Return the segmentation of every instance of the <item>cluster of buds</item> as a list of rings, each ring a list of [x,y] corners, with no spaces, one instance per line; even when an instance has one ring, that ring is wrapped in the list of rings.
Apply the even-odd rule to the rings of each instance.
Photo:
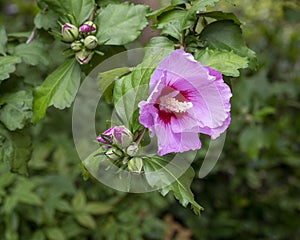
[[[137,143],[133,142],[133,136],[131,132],[127,128],[123,126],[112,126],[96,138],[98,142],[100,142],[105,150],[105,154],[109,160],[121,167],[126,166],[131,172],[140,173],[142,172],[143,164],[142,158],[138,157],[137,155],[139,148]]]
[[[98,43],[98,39],[95,35],[97,30],[96,25],[91,21],[86,21],[86,22],[82,24],[79,28],[69,23],[65,23],[62,27],[61,33],[63,41],[66,42],[71,43],[70,47],[75,53],[76,60],[81,64],[87,64],[91,59],[93,55],[93,50],[97,47]]]

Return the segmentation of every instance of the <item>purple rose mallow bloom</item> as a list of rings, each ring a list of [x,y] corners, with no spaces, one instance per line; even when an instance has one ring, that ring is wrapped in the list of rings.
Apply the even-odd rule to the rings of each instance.
[[[140,113],[139,119],[140,123],[150,130],[150,137],[157,136],[158,146],[158,155],[163,155],[172,152],[184,152],[201,148],[201,143],[199,139],[198,133],[209,134],[213,140],[226,130],[230,122],[230,99],[232,95],[230,89],[224,82],[220,73],[213,69],[202,65],[194,59],[192,55],[181,50],[173,50],[169,56],[161,61],[151,76],[149,90],[149,96],[147,100],[139,103]]]
[[[101,134],[108,136],[107,140],[108,140],[113,144],[115,144],[121,148],[126,148],[131,144],[133,140],[132,138],[132,134],[126,127],[122,126],[112,126]],[[96,138],[98,142],[103,143],[105,148],[110,148],[109,143],[108,143],[100,135]]]

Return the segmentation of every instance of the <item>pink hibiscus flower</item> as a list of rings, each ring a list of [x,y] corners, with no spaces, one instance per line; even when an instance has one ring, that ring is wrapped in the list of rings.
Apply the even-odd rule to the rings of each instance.
[[[181,50],[174,50],[168,57],[161,61],[151,76],[149,90],[149,96],[147,100],[139,103],[140,113],[139,119],[140,123],[150,130],[150,137],[157,136],[158,144],[158,155],[163,155],[172,152],[184,152],[201,148],[201,144],[198,134],[201,133],[210,135],[212,139],[217,138],[220,134],[226,130],[230,123],[230,99],[232,95],[230,89],[224,82],[220,73],[213,69],[202,65],[194,59],[192,55]]]

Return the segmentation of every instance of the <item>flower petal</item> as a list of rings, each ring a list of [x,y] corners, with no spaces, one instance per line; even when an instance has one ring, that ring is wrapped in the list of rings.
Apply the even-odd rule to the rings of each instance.
[[[158,155],[162,156],[168,153],[175,152],[183,152],[191,150],[195,150],[201,148],[201,143],[200,141],[197,133],[186,133],[188,132],[180,133],[174,133],[171,128],[171,124],[162,125],[164,124],[158,124],[154,127],[156,128],[156,132],[158,143]]]

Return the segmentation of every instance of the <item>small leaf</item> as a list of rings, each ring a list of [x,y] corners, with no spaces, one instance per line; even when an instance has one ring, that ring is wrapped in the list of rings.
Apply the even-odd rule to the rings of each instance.
[[[8,33],[7,36],[8,38],[13,39],[28,39],[32,32],[30,31],[28,32],[18,32]]]
[[[11,171],[22,174],[27,174],[27,163],[30,159],[32,150],[31,143],[31,137],[29,131],[25,129],[19,131],[9,132],[0,124],[0,158],[1,160],[10,164]]]
[[[16,56],[0,56],[0,81],[9,78],[9,74],[14,72],[16,70],[15,65],[16,64],[21,62],[21,58]]]
[[[11,214],[14,209],[17,205],[18,201],[17,200],[14,196],[7,196],[4,201],[3,208],[2,206],[2,211],[7,214]]]
[[[0,189],[3,188],[5,188],[14,182],[16,178],[16,175],[9,172],[2,173],[1,171],[0,182]]]
[[[32,240],[45,240],[45,236],[43,232],[44,231],[38,230],[36,231],[35,231],[32,237]]]
[[[45,47],[42,43],[35,41],[33,41],[28,44],[19,44],[15,49],[15,55],[21,57],[25,63],[36,66],[37,65],[42,63],[44,65],[48,65],[49,62],[48,57],[48,53]]]
[[[85,212],[90,213],[88,214],[93,214],[97,215],[98,214],[104,214],[110,212],[113,208],[113,206],[112,205],[100,202],[91,202],[86,205]]]
[[[121,0],[99,0],[101,1],[98,0],[97,4],[101,7],[105,7],[110,4],[114,3],[115,4],[121,3],[123,1]]]
[[[243,129],[243,130],[239,136],[239,142],[240,150],[248,154],[248,156],[252,158],[253,159],[257,159],[260,150],[268,144],[268,141],[266,140],[267,136],[265,135],[264,131],[260,125],[256,126],[251,126],[251,125]]]
[[[81,214],[77,214],[76,213],[75,218],[81,225],[91,229],[95,229],[96,227],[96,223],[94,219],[91,215],[82,213]]]
[[[170,162],[162,158],[158,157],[149,157],[143,161],[147,180],[152,187],[157,186],[162,182],[170,185],[163,187],[160,191],[163,196],[172,191],[176,199],[182,204],[185,208],[189,203],[194,211],[198,216],[203,209],[194,199],[193,193],[191,192],[190,185],[194,176],[194,171],[190,166],[187,171],[178,178],[175,176],[176,175],[164,166]],[[158,170],[163,170],[158,178],[157,175],[147,174]],[[175,169],[180,169],[180,166],[174,166]]]
[[[1,25],[0,28],[0,37],[1,35],[0,42],[0,54],[5,55],[6,51],[7,36],[6,33],[5,29],[3,25]]]
[[[43,202],[42,201],[40,197],[34,193],[27,191],[17,191],[19,192],[15,192],[15,196],[18,200],[20,202],[36,206],[41,206]]]
[[[255,53],[247,47],[243,39],[241,27],[230,20],[222,20],[220,21],[216,21],[209,24],[204,28],[200,35],[200,39],[208,48],[224,51],[224,50],[228,51],[232,51],[236,54],[242,57],[247,57],[250,63],[255,61]]]
[[[201,63],[203,65],[208,66],[218,71],[227,76],[238,77],[240,74],[238,70],[239,69],[248,67],[248,60],[246,57],[242,57],[232,52],[228,52],[216,50],[214,50],[206,48],[206,49],[198,51],[195,54],[195,59]]]
[[[220,1],[221,0],[199,0],[201,1],[197,1],[186,13],[185,16],[182,21],[182,29],[187,29],[193,26],[193,25],[196,21],[197,16],[196,15],[196,11],[205,12],[208,6],[212,7],[216,5],[216,3]]]
[[[86,206],[86,197],[83,191],[79,190],[75,195],[73,199],[72,200],[72,205],[74,210],[77,211],[84,211],[84,210]]]
[[[151,38],[145,48],[145,54],[144,58],[146,59],[156,55],[163,49],[168,50],[174,50],[174,42],[170,40],[166,37],[162,36],[157,36],[159,37],[155,37]]]
[[[59,109],[63,109],[71,105],[75,97],[79,87],[80,83],[81,76],[81,72],[80,67],[74,58],[68,59],[46,78],[42,85],[35,90],[34,94],[34,98],[33,107],[34,111],[33,122],[35,123],[44,117],[46,112],[47,107],[53,105]]]
[[[68,201],[64,200],[58,200],[56,205],[56,209],[63,212],[67,212],[68,213],[72,211],[70,210],[72,210],[70,205]]]
[[[7,94],[0,98],[0,105],[3,105],[2,106],[0,114],[0,120],[9,130],[13,131],[17,129],[22,129],[25,125],[27,123],[31,120],[32,116],[32,102],[33,98],[32,96],[32,92],[28,90],[22,90],[20,91],[15,93]]]
[[[188,2],[188,0],[171,0],[171,5],[174,5],[172,6],[177,5],[184,4]]]
[[[158,20],[159,20],[159,24],[158,22],[157,27],[159,29],[161,29],[161,34],[164,35],[169,35],[179,40],[181,37],[183,28],[182,27],[182,20],[184,17],[186,13],[186,11],[182,10],[175,10],[171,11],[161,15]]]
[[[92,12],[94,8],[95,2],[94,0],[75,0],[77,1],[69,0],[43,0],[49,7],[52,10],[57,13],[63,18],[66,14],[70,14],[75,17],[76,21],[76,25],[80,25],[81,24],[88,19]]]
[[[230,13],[219,11],[214,11],[210,12],[202,12],[197,16],[205,17],[214,18],[212,19],[221,20],[231,20],[236,24],[241,25],[241,23],[234,13]]]
[[[120,4],[110,4],[106,7],[102,9],[96,20],[99,27],[97,34],[98,42],[104,42],[108,45],[123,45],[128,43],[136,39],[140,34],[142,29],[146,27],[148,22],[147,23],[146,15],[149,9],[147,5],[134,5],[127,2]]]
[[[155,25],[158,21],[157,18],[164,13],[168,12],[172,10],[177,6],[173,5],[170,5],[172,6],[166,6],[162,8],[156,10],[148,14],[147,13],[147,17],[151,19],[154,23]]]
[[[122,67],[124,68],[118,68],[107,71],[99,74],[99,91],[100,91],[107,102],[111,102],[112,100],[113,91],[114,85],[114,81],[121,76],[131,71],[130,70],[130,69],[126,67]]]
[[[45,231],[46,235],[49,240],[65,240],[66,238],[63,232],[57,227],[49,227],[45,229]]]
[[[55,28],[57,25],[56,21],[53,20],[58,18],[57,14],[54,11],[50,10],[49,10],[45,12],[44,11],[39,13],[35,16],[34,21],[35,26],[39,29],[43,28],[43,29],[47,30],[51,28]]]

